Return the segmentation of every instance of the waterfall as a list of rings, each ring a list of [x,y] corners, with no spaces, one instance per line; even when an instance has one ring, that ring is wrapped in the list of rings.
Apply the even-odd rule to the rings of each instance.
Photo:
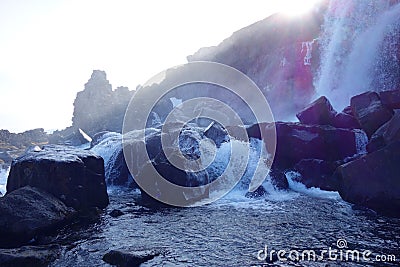
[[[400,4],[391,6],[390,1],[378,0],[374,1],[356,0],[331,0],[326,14],[321,36],[319,42],[321,46],[321,64],[319,73],[314,81],[317,94],[327,96],[331,101],[335,109],[340,110],[348,105],[351,97],[358,94],[369,90],[378,91],[394,89],[399,83],[399,62],[398,58],[399,42],[398,34],[400,22]]]

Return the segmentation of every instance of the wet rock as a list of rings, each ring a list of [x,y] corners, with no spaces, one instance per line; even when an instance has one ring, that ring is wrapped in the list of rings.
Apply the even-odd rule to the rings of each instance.
[[[351,105],[353,113],[355,117],[358,121],[363,130],[367,133],[368,137],[371,137],[377,129],[390,120],[393,115],[393,111],[382,104],[378,94],[375,92],[368,92],[355,96],[351,98]]]
[[[351,116],[354,116],[351,106],[349,106],[345,107],[342,111],[342,113],[344,113]]]
[[[273,168],[284,170],[293,168],[295,164],[304,159],[317,159],[327,161],[337,161],[353,155],[359,153],[360,148],[357,143],[358,134],[358,130],[339,129],[329,126],[311,126],[294,123],[276,122],[277,143],[274,161]],[[266,124],[263,129],[265,136],[272,136],[274,129],[274,124]],[[272,143],[264,141],[266,145],[267,151],[272,151]]]
[[[394,90],[390,91],[383,91],[379,93],[380,98],[383,104],[384,105],[388,107],[390,109],[400,109],[400,90]]]
[[[26,246],[18,248],[10,249],[0,249],[0,266],[5,267],[27,266],[32,267],[43,267],[47,266],[52,262],[58,258],[60,251],[60,247],[57,245],[52,245],[48,246]]]
[[[372,136],[367,146],[367,150],[370,154],[371,153],[382,148],[386,145],[398,140],[400,140],[400,112],[397,111],[392,118],[386,123],[379,128]]]
[[[336,162],[332,162],[316,159],[304,159],[295,165],[294,170],[301,174],[300,176],[296,176],[296,181],[304,184],[308,188],[314,187],[319,188],[323,190],[330,191],[337,191],[338,189],[337,181],[331,178],[339,164]]]
[[[245,195],[245,197],[250,198],[259,198],[264,196],[268,193],[267,192],[263,186],[258,187],[255,191],[251,192],[247,192]]]
[[[400,169],[400,141],[397,141],[379,150],[364,156],[358,159],[343,165],[339,166],[334,176],[337,180],[339,185],[339,192],[344,201],[370,208],[386,215],[400,217],[400,181],[399,177]]]
[[[271,182],[274,187],[279,190],[285,190],[289,189],[289,184],[284,170],[279,170],[275,168],[271,170],[269,174],[271,178]]]
[[[103,261],[112,265],[114,265],[120,267],[133,267],[140,266],[141,264],[151,260],[156,257],[160,255],[160,252],[152,251],[151,250],[145,251],[135,251],[115,250],[111,250],[110,252],[106,253],[103,257]]]
[[[328,99],[324,95],[313,102],[311,104],[296,115],[299,120],[302,124],[311,125],[332,125],[333,120],[336,116],[336,112],[331,105]]]
[[[52,194],[63,201],[66,205],[74,208],[78,210],[94,207],[105,208],[109,202],[105,183],[103,159],[91,152],[70,147],[51,145],[47,145],[40,151],[36,152],[32,151],[25,154],[13,161],[10,172],[7,184],[7,191],[11,192],[21,187],[28,185],[42,189]]]
[[[218,148],[220,147],[222,143],[230,141],[229,140],[229,136],[227,132],[220,124],[213,122],[204,130],[204,135],[208,138],[212,139]]]
[[[75,211],[67,206],[58,199],[40,189],[27,186],[7,193],[4,197],[0,198],[0,247],[14,247],[26,243],[36,236],[54,231],[64,224],[75,215]]]
[[[336,127],[336,128],[355,129],[360,129],[361,127],[359,123],[355,117],[351,115],[344,113],[337,113],[333,119],[332,122],[332,126]]]
[[[110,131],[102,131],[100,132],[99,132],[94,135],[93,134],[92,140],[90,144],[90,148],[91,148],[95,146],[100,143],[100,142],[104,140],[104,139],[107,135],[108,133],[109,135]]]
[[[112,217],[116,218],[117,217],[124,215],[124,214],[121,210],[115,209],[111,211],[109,215]]]

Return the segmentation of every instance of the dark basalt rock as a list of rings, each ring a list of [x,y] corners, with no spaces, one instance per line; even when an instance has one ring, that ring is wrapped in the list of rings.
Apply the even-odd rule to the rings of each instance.
[[[204,135],[208,138],[212,139],[218,148],[222,145],[222,143],[230,141],[229,140],[229,136],[227,132],[220,124],[213,122],[204,130]]]
[[[358,159],[343,165],[339,166],[334,176],[337,180],[339,185],[339,192],[344,201],[370,208],[381,213],[389,216],[400,217],[400,181],[399,177],[400,169],[400,142],[397,141],[379,150],[364,156]]]
[[[325,96],[322,96],[316,100],[296,115],[299,120],[302,124],[311,125],[332,125],[333,120],[336,116],[336,112],[333,108],[329,101]]]
[[[65,204],[51,194],[47,193],[40,189],[27,186],[7,193],[4,197],[0,198],[0,247],[12,247],[21,245],[28,242],[33,238],[44,233],[48,234],[57,229],[74,216],[75,212],[72,208],[68,208]]]
[[[152,251],[151,250],[145,251],[135,251],[115,250],[111,250],[110,252],[106,253],[103,257],[103,261],[104,261],[112,265],[114,265],[120,267],[134,267],[139,266],[143,263],[148,261],[160,255],[160,252]]]
[[[315,159],[304,159],[295,165],[294,170],[301,174],[301,176],[296,176],[296,181],[303,183],[307,188],[316,187],[328,191],[337,191],[338,189],[337,181],[331,178],[339,164],[336,162],[332,162]]]
[[[355,117],[351,115],[344,113],[337,113],[333,119],[331,125],[337,128],[352,129],[360,129],[361,127],[359,123]]]
[[[396,112],[394,116],[386,123],[379,128],[372,136],[367,146],[367,150],[370,154],[371,153],[382,148],[386,145],[392,143],[392,142],[400,140],[400,112]]]
[[[109,201],[106,189],[104,170],[103,159],[91,152],[70,147],[51,145],[47,145],[40,151],[30,151],[13,161],[7,183],[7,192],[11,192],[21,187],[28,185],[42,189],[52,194],[63,201],[68,206],[73,207],[78,210],[94,207],[103,208],[107,206]]]
[[[245,197],[250,198],[259,198],[264,196],[268,193],[267,192],[263,186],[258,187],[255,191],[251,192],[247,192],[245,195]]]
[[[379,93],[379,95],[383,104],[384,105],[391,109],[400,109],[400,90],[393,90],[391,91],[383,91]]]
[[[383,105],[380,99],[378,94],[375,92],[368,92],[355,96],[351,98],[351,105],[353,113],[355,117],[358,121],[361,127],[367,134],[369,138],[374,134],[377,129],[390,120],[393,115],[393,110],[389,109]]]
[[[56,245],[51,245],[49,246],[26,246],[18,248],[12,249],[0,249],[0,266],[5,267],[30,266],[28,267],[46,267],[52,262],[57,259],[60,253],[60,246]]]
[[[121,210],[115,209],[111,211],[109,215],[112,217],[116,218],[117,217],[124,215],[124,214]]]
[[[98,144],[103,140],[106,135],[107,134],[111,132],[108,131],[103,131],[96,133],[92,138],[92,140],[90,144],[90,148],[91,148]]]
[[[311,126],[294,123],[276,122],[277,144],[273,167],[280,170],[293,169],[294,165],[304,159],[317,159],[327,161],[336,161],[344,159],[358,153],[357,142],[357,130],[339,129],[329,126]],[[262,128],[265,136],[272,136],[274,129],[274,124],[267,124]],[[264,141],[268,152],[272,150],[271,143]]]
[[[279,190],[285,190],[289,189],[289,183],[285,174],[285,171],[274,169],[272,169],[269,174],[271,178],[271,182],[274,187]]]

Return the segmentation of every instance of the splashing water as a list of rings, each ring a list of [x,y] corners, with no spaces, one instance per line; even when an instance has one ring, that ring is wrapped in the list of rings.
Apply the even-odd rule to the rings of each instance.
[[[9,172],[10,168],[5,169],[1,168],[0,169],[0,196],[5,194],[6,192],[6,185]]]
[[[369,90],[378,91],[394,89],[399,82],[397,72],[399,66],[399,62],[395,48],[399,49],[399,39],[393,37],[398,34],[400,23],[400,3],[390,7],[390,1],[381,0],[373,1],[356,0],[352,1],[344,0],[331,0],[327,11],[320,42],[321,46],[321,68],[315,86],[318,95],[324,95],[328,97],[336,109],[340,110],[347,106],[351,97],[358,94]]]

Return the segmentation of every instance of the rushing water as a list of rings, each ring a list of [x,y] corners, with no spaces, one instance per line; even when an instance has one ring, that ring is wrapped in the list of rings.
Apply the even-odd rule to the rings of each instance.
[[[325,18],[322,34],[319,41],[322,50],[321,61],[321,69],[315,85],[318,94],[327,96],[336,109],[340,110],[348,105],[351,97],[360,93],[370,90],[374,91],[393,90],[399,83],[399,52],[400,4],[390,5],[394,1],[384,0],[369,1],[361,0],[331,0]]]
[[[73,240],[72,245],[65,246],[61,258],[51,266],[109,266],[101,260],[103,255],[111,249],[124,249],[132,251],[153,249],[161,251],[161,255],[141,266],[263,266],[336,266],[398,266],[399,260],[397,263],[324,261],[320,262],[304,261],[296,262],[290,261],[286,262],[278,261],[271,265],[257,259],[257,253],[267,245],[269,249],[299,250],[312,249],[318,251],[331,247],[336,248],[337,239],[346,238],[349,249],[370,250],[374,254],[394,254],[400,260],[400,235],[399,220],[386,218],[367,210],[355,209],[330,192],[326,194],[318,190],[306,190],[302,193],[288,192],[281,192],[277,195],[256,200],[245,199],[240,192],[234,192],[222,199],[210,205],[194,208],[165,208],[158,210],[150,210],[137,204],[138,192],[115,189],[110,191],[111,203],[107,210],[108,212],[117,207],[126,214],[114,219],[105,212],[97,224],[72,232],[68,231],[60,239]]]

